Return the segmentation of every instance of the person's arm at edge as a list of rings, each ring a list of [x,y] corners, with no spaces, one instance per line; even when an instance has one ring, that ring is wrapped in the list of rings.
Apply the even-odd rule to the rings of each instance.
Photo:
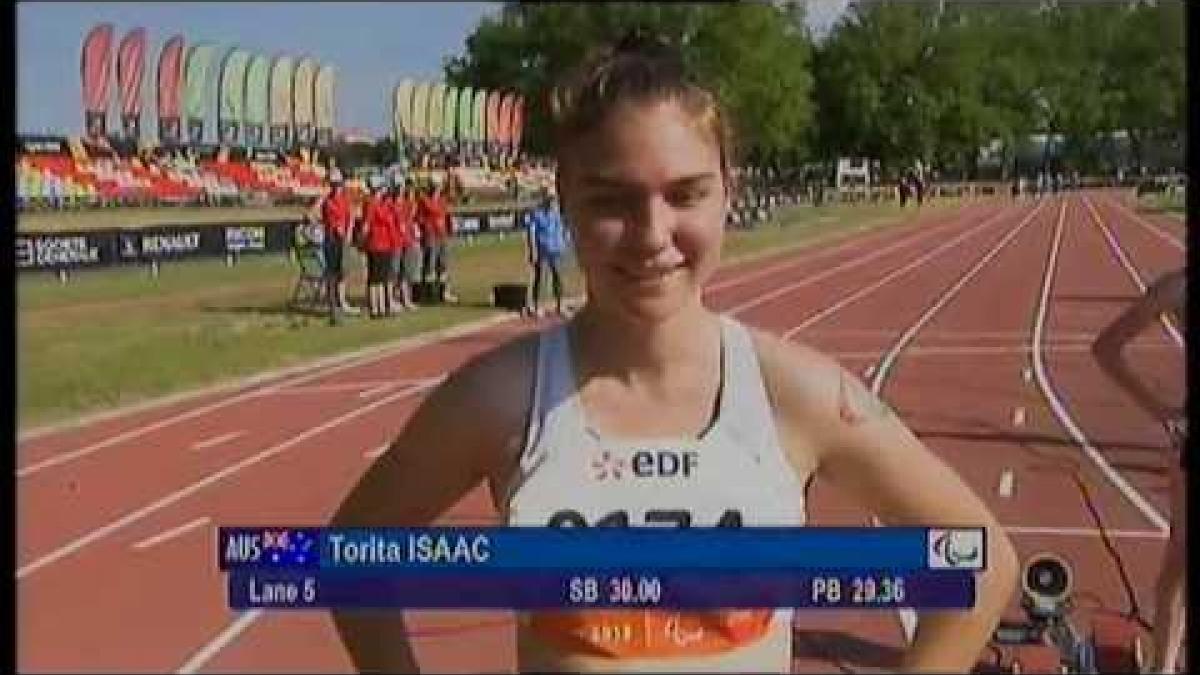
[[[374,527],[425,526],[458,501],[489,474],[492,464],[511,450],[503,446],[520,441],[503,429],[520,427],[517,421],[524,399],[508,392],[506,398],[492,395],[500,381],[507,390],[513,380],[510,368],[493,352],[472,361],[435,389],[416,411],[386,453],[375,462],[335,512],[330,527]],[[418,672],[401,611],[372,611],[332,610],[334,624],[358,672]],[[471,411],[471,423],[463,423],[463,410]]]
[[[1012,543],[991,512],[959,475],[924,445],[891,410],[834,361],[810,349],[781,342],[776,338],[757,335],[770,395],[784,415],[779,420],[784,447],[804,447],[815,453],[816,474],[851,496],[888,526],[986,527],[987,569],[977,577],[975,607],[970,611],[920,612],[918,631],[897,667],[906,672],[967,672],[975,666],[1015,590],[1020,566]]]
[[[329,193],[325,193],[318,197],[310,207],[307,212],[306,215],[309,220],[314,223],[323,223],[322,212],[322,207]]]
[[[1132,370],[1124,352],[1125,347],[1135,338],[1156,322],[1161,314],[1173,307],[1175,295],[1171,284],[1183,283],[1182,272],[1174,272],[1163,277],[1149,288],[1146,292],[1111,323],[1101,331],[1092,345],[1092,352],[1102,370],[1134,399],[1137,404],[1156,419],[1165,422],[1182,413],[1181,409],[1170,406],[1154,393]]]

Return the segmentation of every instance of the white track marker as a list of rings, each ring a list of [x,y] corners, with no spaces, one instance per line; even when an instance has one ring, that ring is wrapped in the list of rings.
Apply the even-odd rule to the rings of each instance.
[[[1161,228],[1150,223],[1139,216],[1120,202],[1105,198],[1108,203],[1116,206],[1130,216],[1143,227],[1177,249],[1182,251],[1186,248],[1182,241],[1167,233]]]
[[[993,259],[1014,240],[1016,236],[1029,224],[1041,209],[1041,203],[1038,207],[1029,212],[1023,219],[984,255],[949,289],[942,294],[901,336],[882,359],[871,384],[872,391],[876,396],[880,395],[883,382],[892,366],[898,358],[901,352],[923,327],[947,304]]]
[[[364,453],[364,457],[370,459],[376,459],[386,452],[391,445],[390,440],[389,442],[369,450]]]
[[[264,609],[253,609],[243,613],[211,641],[200,649],[175,672],[182,674],[189,674],[198,672],[210,660],[248,628],[263,615]]]
[[[244,430],[230,432],[195,443],[191,447],[192,450],[202,450],[222,444],[246,434]]]
[[[865,368],[863,373],[863,377],[868,379],[871,378],[876,368],[876,364],[872,363]],[[877,356],[874,354],[869,354],[869,356]]]
[[[1097,211],[1088,199],[1084,196],[1084,203],[1088,208],[1095,224],[1099,227],[1110,249],[1140,291],[1145,294],[1147,287],[1143,279],[1130,260],[1128,256],[1108,227],[1102,221]],[[1178,330],[1170,320],[1164,316],[1160,316],[1159,321],[1170,336],[1180,348],[1184,348],[1184,341]]]
[[[1024,427],[1026,420],[1026,409],[1022,406],[1018,406],[1014,408],[1012,415],[1012,425],[1015,427]]]
[[[742,275],[706,286],[703,292],[710,293],[746,283],[796,265],[822,259],[856,246],[862,246],[874,239],[895,231],[887,228],[871,231],[861,238],[851,236],[855,234],[875,228],[883,219],[876,219],[841,232],[818,237],[770,252],[765,257],[783,256],[795,253],[795,257]],[[918,235],[924,228],[919,225],[905,224],[897,227],[910,229],[906,231],[901,229],[900,234],[905,237]],[[829,240],[850,237],[829,248],[813,250],[805,250],[825,243]],[[743,261],[730,261],[733,265],[753,263],[754,259]],[[947,224],[943,222],[932,226],[937,227]]]
[[[1022,380],[1026,383],[1032,383],[1034,377],[1033,370],[1029,367],[1024,367],[1022,370]]]
[[[357,394],[358,398],[363,399],[370,398],[402,384],[398,381],[396,382],[388,382],[360,392]]]
[[[46,566],[73,554],[85,547],[150,515],[174,504],[211,485],[219,482],[251,466],[266,461],[315,436],[385,405],[417,392],[419,388],[406,388],[312,427],[273,446],[208,475],[191,484],[89,532],[19,568],[16,572],[17,579],[21,579]]]
[[[192,530],[209,523],[211,519],[208,517],[199,517],[185,524],[138,542],[132,545],[132,549],[141,551],[163,542],[182,535]]]
[[[1005,526],[1004,530],[1010,534],[1021,535],[1042,535],[1099,538],[1103,536],[1111,538],[1146,539],[1155,539],[1160,540],[1168,538],[1168,533],[1159,531],[1139,530],[1108,530],[1102,531],[1098,528],[1066,527],[1016,526]]]
[[[916,611],[910,608],[900,608],[897,612],[906,643],[911,644],[917,628],[918,619]],[[870,517],[870,523],[872,527],[881,527],[885,525],[873,514]]]
[[[728,309],[724,313],[733,316],[795,290],[812,284],[845,270],[861,266],[890,252],[936,236],[944,229],[949,229],[949,225],[944,225],[901,240],[862,256],[857,257],[791,283],[781,286]],[[980,225],[958,236],[954,241],[960,240],[982,228]],[[1004,213],[1000,212],[988,219],[989,221]]]
[[[997,491],[1000,496],[1006,498],[1011,498],[1014,490],[1015,476],[1013,470],[1009,468],[1004,468],[1001,473]]]
[[[150,410],[159,405],[173,404],[189,400],[195,396],[219,393],[228,389],[243,389],[239,393],[126,431],[74,450],[58,454],[18,469],[16,473],[18,478],[23,478],[48,468],[66,463],[111,446],[249,399],[271,395],[278,391],[334,373],[375,362],[425,346],[474,334],[513,320],[510,316],[500,314],[495,316],[413,337],[400,339],[394,342],[324,358],[303,364],[246,378],[235,383],[162,398],[109,413],[98,414],[86,418],[93,422],[112,419],[117,415]],[[32,431],[22,436],[22,442],[46,435],[80,428],[81,422]]]
[[[909,359],[918,358],[935,358],[942,357],[1028,355],[1032,349],[1026,345],[1017,347],[911,347],[905,351],[904,356]],[[827,355],[840,359],[878,359],[882,353],[879,349],[870,351],[825,351]],[[1064,344],[1060,346],[1044,348],[1048,352],[1067,354],[1090,352],[1090,344]],[[1158,351],[1170,349],[1175,350],[1173,346],[1137,343],[1126,347],[1127,351],[1132,350],[1141,352]],[[864,376],[869,378],[875,369],[868,366]]]
[[[1055,230],[1054,237],[1044,271],[1043,285],[1034,319],[1033,336],[1033,367],[1039,386],[1056,417],[1085,455],[1090,459],[1113,486],[1159,530],[1168,532],[1168,522],[1143,495],[1134,488],[1118,471],[1114,469],[1097,449],[1092,446],[1068,412],[1065,405],[1055,392],[1047,374],[1043,356],[1045,324],[1049,306],[1049,299],[1062,242],[1067,201],[1063,200]]]
[[[902,335],[879,363],[870,384],[872,393],[879,397],[890,367],[901,351],[923,326],[947,303],[1030,222],[1041,209],[1040,202],[1006,235],[987,253],[932,305]],[[915,610],[907,608],[897,610],[898,617],[905,643],[910,645],[914,639],[918,624],[918,616]],[[880,526],[881,522],[872,514],[871,521],[873,526]],[[993,221],[994,217],[985,222]]]
[[[344,382],[336,383],[280,387],[271,389],[270,394],[306,394],[329,393],[360,390],[379,386],[392,384],[392,381],[381,381],[374,381]]]
[[[877,290],[887,284],[919,267],[947,250],[958,247],[964,240],[985,230],[990,223],[1008,212],[999,212],[973,228],[957,236],[870,284],[859,289],[854,293],[844,297],[839,301],[808,317],[804,322],[785,331],[781,336],[783,340],[789,340],[796,334],[819,322],[848,305]],[[1037,208],[1026,217],[1032,217]]]

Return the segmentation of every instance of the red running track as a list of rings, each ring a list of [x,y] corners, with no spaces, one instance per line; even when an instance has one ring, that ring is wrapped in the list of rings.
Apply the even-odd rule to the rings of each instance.
[[[1153,576],[1165,541],[1150,512],[1164,512],[1162,434],[1091,364],[1087,343],[1137,292],[1136,282],[1111,245],[1115,241],[1133,268],[1147,278],[1182,263],[1183,253],[1134,217],[1115,194],[1091,193],[1033,202],[984,201],[957,211],[930,211],[900,226],[724,269],[706,292],[710,305],[757,326],[812,343],[864,375],[936,452],[958,469],[997,512],[1023,555],[1050,548],[1074,562],[1086,612],[1128,609],[1123,570],[1146,618],[1151,617]],[[273,522],[321,524],[438,377],[478,352],[532,328],[506,319],[481,330],[183,401],[30,438],[18,453],[18,663],[21,670],[236,671],[345,672],[352,670],[326,614],[230,612],[212,551],[216,525]],[[512,619],[504,612],[410,612],[410,634],[424,671],[512,670]],[[841,612],[803,615],[797,619],[796,666],[803,671],[886,668],[904,643],[895,613]],[[1165,331],[1137,342],[1136,362],[1173,393],[1181,393],[1181,352]],[[818,481],[809,495],[813,524],[865,524],[871,517]],[[489,523],[494,515],[482,486],[444,516],[448,523]],[[1051,408],[1049,390],[1083,436],[1084,451]]]

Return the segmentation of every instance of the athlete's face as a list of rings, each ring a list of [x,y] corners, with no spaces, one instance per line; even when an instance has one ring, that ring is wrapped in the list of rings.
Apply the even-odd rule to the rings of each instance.
[[[615,109],[602,124],[574,142],[560,163],[559,188],[563,210],[574,231],[577,252],[588,286],[589,303],[645,321],[661,320],[699,298],[700,289],[718,265],[728,196],[717,139],[672,102],[624,105]]]

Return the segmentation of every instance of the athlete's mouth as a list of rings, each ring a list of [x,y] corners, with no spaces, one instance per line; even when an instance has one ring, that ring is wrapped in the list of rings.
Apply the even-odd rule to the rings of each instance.
[[[675,252],[654,259],[616,266],[618,273],[623,277],[634,281],[643,282],[659,280],[682,268],[684,264],[684,259],[681,253]]]

